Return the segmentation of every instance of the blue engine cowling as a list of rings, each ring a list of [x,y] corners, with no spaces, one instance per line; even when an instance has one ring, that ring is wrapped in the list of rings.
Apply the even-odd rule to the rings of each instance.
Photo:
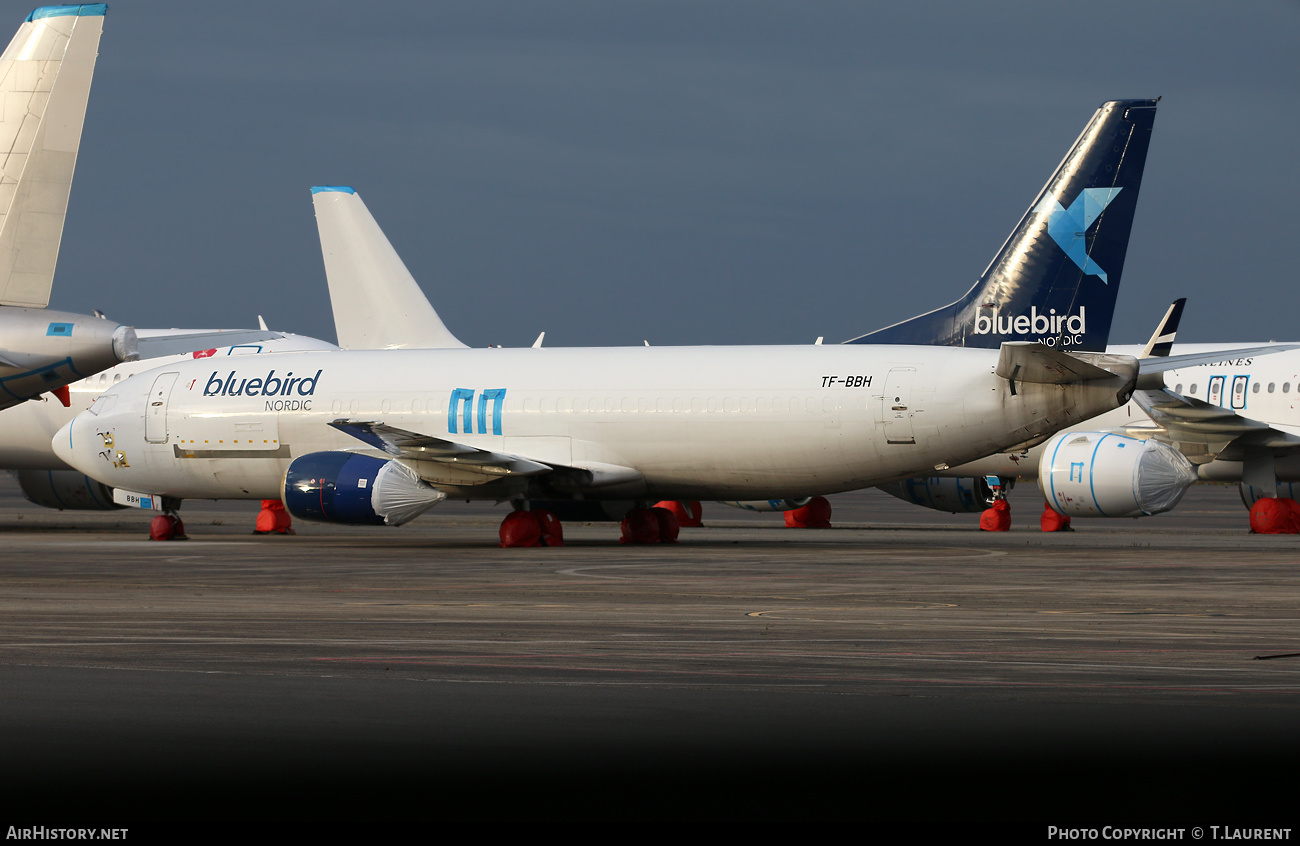
[[[290,464],[282,489],[282,499],[292,516],[315,521],[365,525],[402,525],[445,499],[447,495],[424,482],[414,470],[398,461],[349,452],[318,452],[299,457]]]
[[[759,512],[783,512],[796,510],[805,506],[811,501],[811,496],[797,499],[781,499],[738,501],[718,501],[722,504],[743,510]]]
[[[879,489],[907,502],[934,510],[952,513],[979,513],[990,507],[994,498],[988,482],[984,478],[918,477],[897,482],[879,485]]]
[[[1239,492],[1244,505],[1249,508],[1266,495],[1263,489],[1254,487],[1244,482],[1239,482]],[[1276,497],[1281,498],[1297,499],[1300,495],[1300,483],[1284,482],[1278,481],[1276,485]]]
[[[21,470],[14,473],[25,497],[34,504],[58,510],[113,510],[127,507],[114,502],[112,488],[91,479],[78,471],[66,470]]]
[[[324,522],[366,525],[382,525],[386,520],[373,509],[372,494],[376,479],[389,460],[349,452],[320,452],[301,456],[290,464],[283,483],[282,496],[287,510],[296,518]]]

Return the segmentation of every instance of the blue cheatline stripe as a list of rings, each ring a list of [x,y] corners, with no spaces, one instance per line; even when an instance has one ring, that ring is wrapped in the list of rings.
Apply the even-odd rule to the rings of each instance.
[[[1050,466],[1052,469],[1049,473],[1049,486],[1051,490],[1051,497],[1053,502],[1056,503],[1055,478],[1056,456],[1060,448],[1065,442],[1067,438],[1061,438],[1054,449]]]
[[[1112,435],[1107,434],[1098,440],[1091,457],[1091,461],[1088,469],[1090,494],[1091,494],[1097,511],[1103,516],[1109,516],[1100,507],[1095,495],[1095,474],[1094,470],[1096,461],[1096,455],[1102,443]]]
[[[107,4],[98,4],[62,5],[40,7],[32,11],[25,20],[30,22],[44,18],[67,16],[104,16],[107,11]]]
[[[312,194],[331,192],[335,192],[351,194],[356,194],[355,190],[351,187],[345,186],[315,186],[310,189]]]

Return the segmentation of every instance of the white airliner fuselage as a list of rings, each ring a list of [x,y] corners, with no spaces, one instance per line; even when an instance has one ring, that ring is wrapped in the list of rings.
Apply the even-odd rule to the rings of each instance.
[[[366,422],[497,456],[487,469],[473,458],[424,461],[416,447],[399,457],[426,482],[459,497],[500,499],[528,495],[540,483],[546,490],[589,497],[743,499],[804,496],[859,488],[978,458],[1094,416],[1125,402],[1134,370],[1131,358],[1119,376],[1065,384],[1010,383],[995,373],[1000,351],[934,347],[813,345],[793,347],[744,347],[341,351],[260,356],[245,362],[194,360],[115,386],[54,438],[54,449],[67,463],[110,486],[176,497],[278,497],[290,460],[311,453],[341,450],[393,457],[330,425],[336,421]]]

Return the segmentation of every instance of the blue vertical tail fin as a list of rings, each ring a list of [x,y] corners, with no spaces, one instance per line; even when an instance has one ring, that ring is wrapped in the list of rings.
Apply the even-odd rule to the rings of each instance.
[[[1052,347],[1102,352],[1107,344],[1158,100],[1122,100],[1104,102],[974,287],[958,302],[846,342],[856,343],[934,345],[996,348],[1006,341],[1038,341]]]

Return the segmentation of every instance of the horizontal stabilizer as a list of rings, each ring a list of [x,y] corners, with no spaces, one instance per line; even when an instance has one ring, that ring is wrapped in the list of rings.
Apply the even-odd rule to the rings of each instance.
[[[1107,365],[1118,365],[1129,366],[1134,360],[1127,356],[1096,354],[1087,354],[1087,360],[1077,354],[1072,354],[1034,342],[1007,342],[1002,345],[996,371],[997,375],[1010,381],[1047,384],[1067,384],[1114,377],[1121,374],[1103,367]]]
[[[340,186],[320,186],[311,188],[339,346],[345,349],[424,349],[465,347],[444,324],[354,189]]]

